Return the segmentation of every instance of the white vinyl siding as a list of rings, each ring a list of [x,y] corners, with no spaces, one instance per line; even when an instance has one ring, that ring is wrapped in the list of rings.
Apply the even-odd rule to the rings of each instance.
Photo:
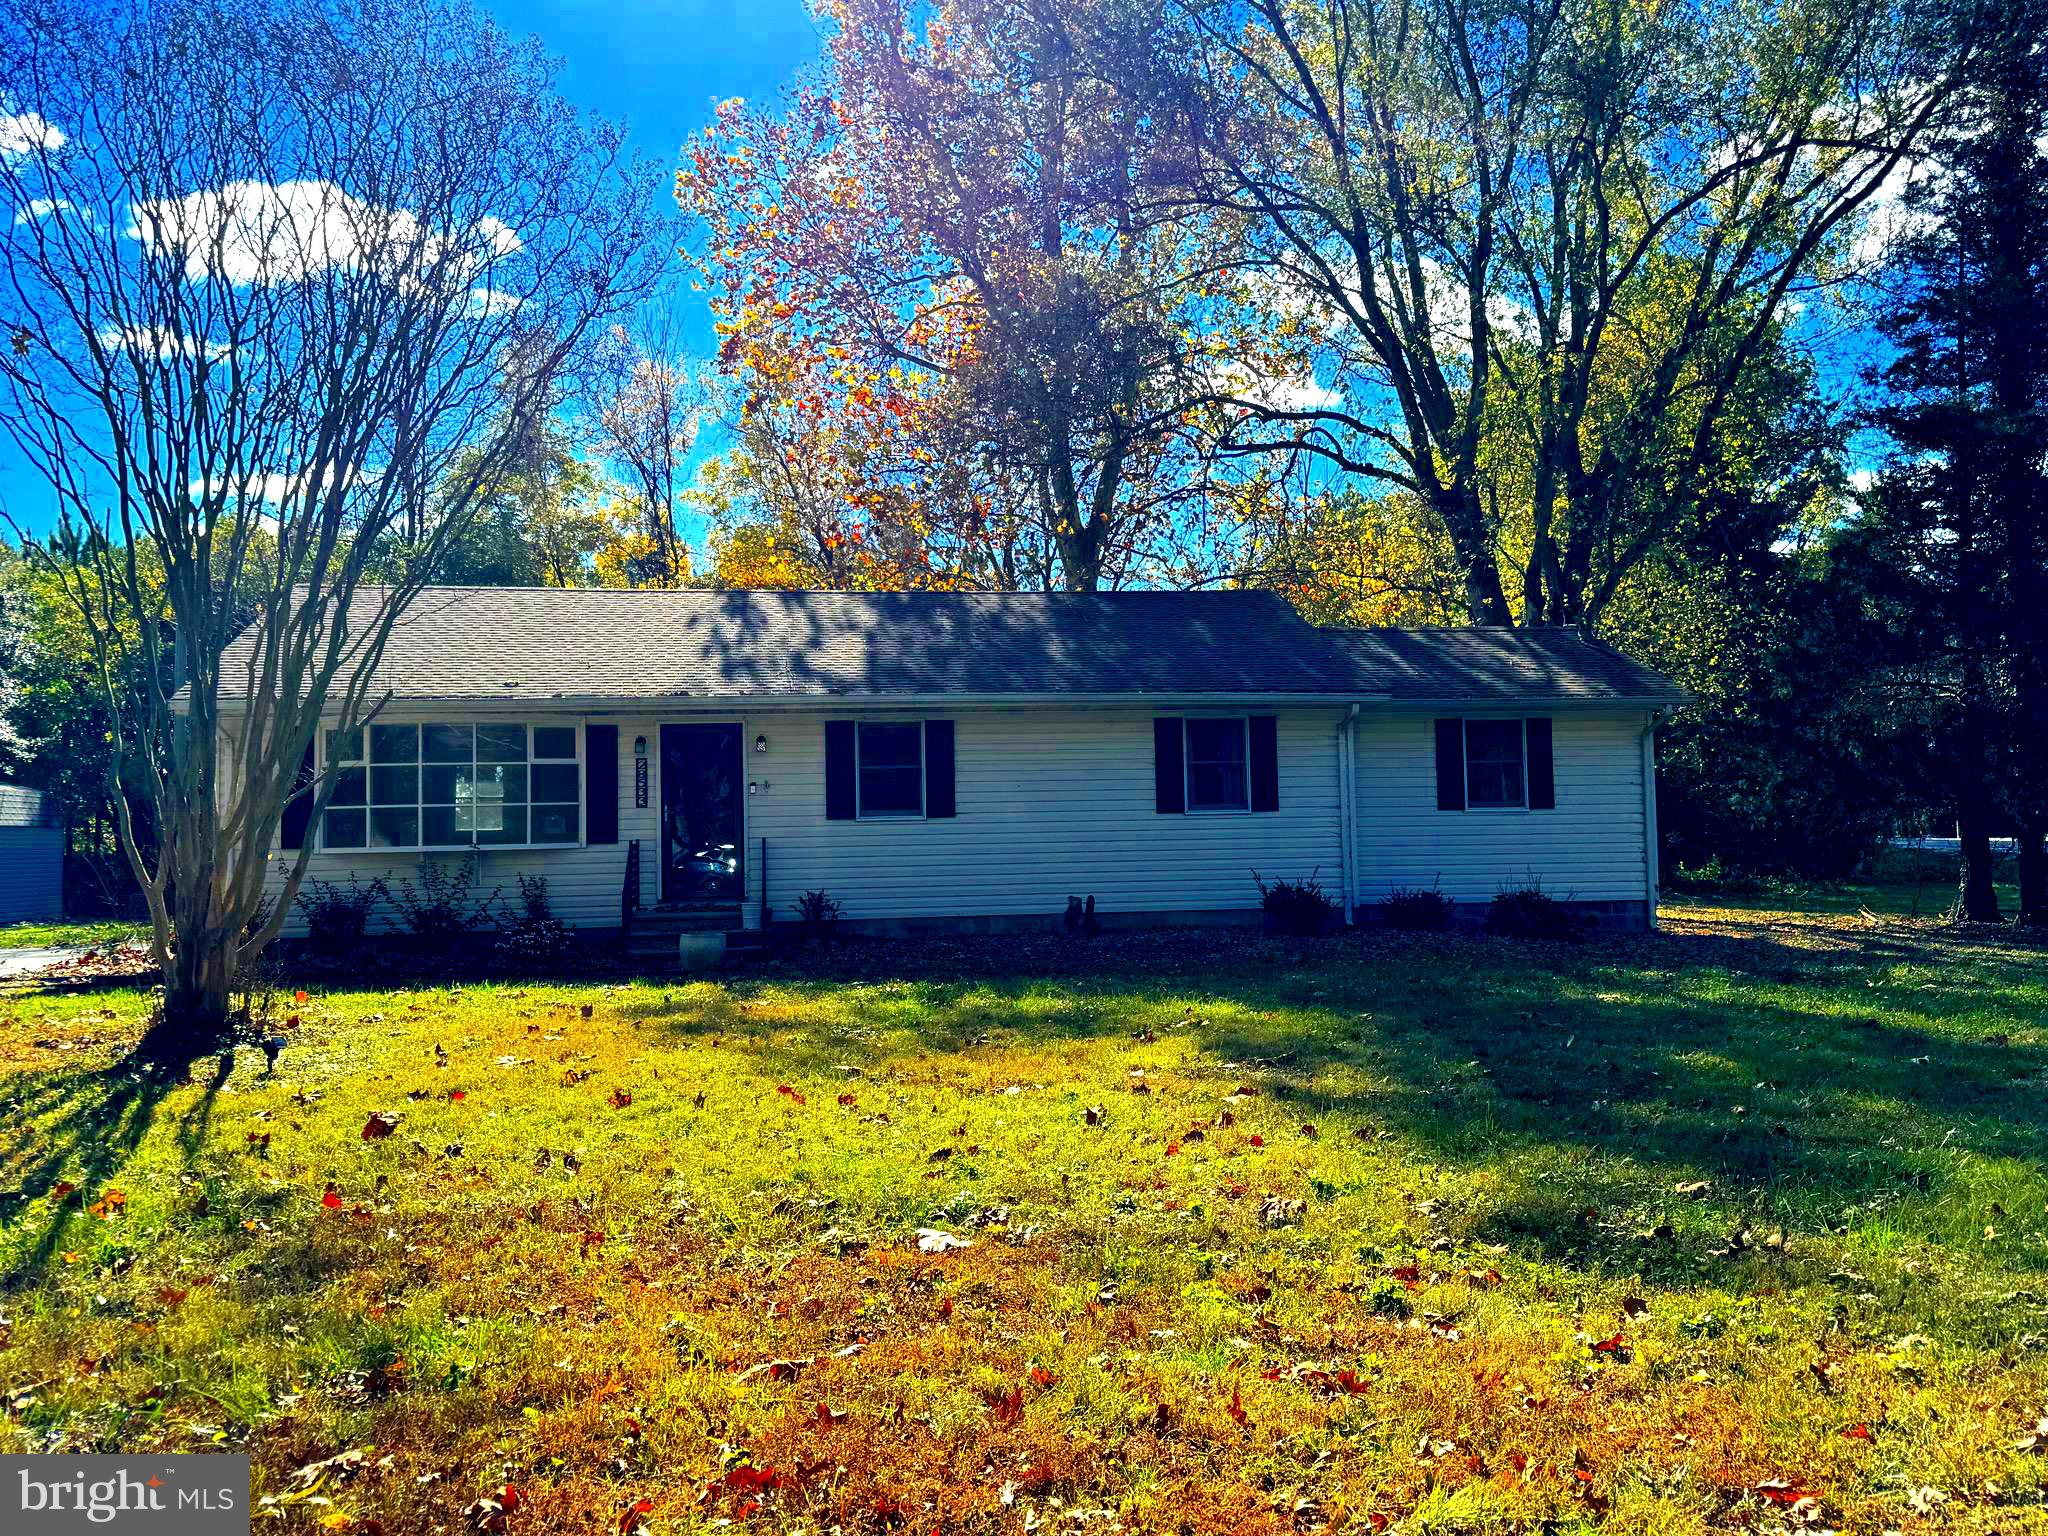
[[[1445,811],[1437,809],[1434,719],[1430,714],[1373,713],[1368,705],[1357,724],[1357,899],[1362,905],[1380,901],[1391,888],[1436,887],[1460,902],[1488,902],[1504,887],[1539,879],[1543,890],[1559,899],[1643,901],[1647,890],[1641,739],[1645,721],[1641,712],[1552,712],[1556,807],[1550,810],[1500,809]]]
[[[748,889],[750,904],[759,902],[759,843],[767,838],[770,917],[787,921],[804,890],[822,889],[841,903],[848,919],[1060,915],[1069,897],[1094,895],[1103,914],[1250,911],[1260,904],[1252,874],[1302,879],[1315,870],[1333,897],[1341,890],[1335,733],[1341,713],[1334,709],[1278,711],[1279,811],[1235,816],[1160,814],[1156,808],[1153,720],[1182,710],[964,708],[923,712],[955,721],[956,816],[927,822],[825,820],[824,713],[762,715],[749,725],[771,744],[749,767],[771,786],[749,800]],[[860,718],[850,709],[829,718]]]
[[[759,919],[762,839],[766,838],[770,920],[788,922],[804,890],[825,890],[851,919],[1059,916],[1070,896],[1094,896],[1103,914],[1256,912],[1255,869],[1268,879],[1318,877],[1334,898],[1342,892],[1342,861],[1335,708],[1277,709],[1279,811],[1232,815],[1162,814],[1156,810],[1153,719],[1201,713],[1190,709],[922,707],[918,714],[955,722],[955,817],[828,821],[825,815],[825,721],[890,717],[855,708],[748,713],[709,705],[692,712],[562,714],[560,722],[618,726],[617,844],[484,851],[481,888],[516,906],[518,874],[545,875],[555,914],[576,927],[615,926],[629,841],[641,841],[641,904],[660,901],[661,724],[741,721],[744,739],[746,923]],[[1641,713],[1553,713],[1556,810],[1443,813],[1436,809],[1433,722],[1429,714],[1393,713],[1365,705],[1356,726],[1356,899],[1371,904],[1393,887],[1437,884],[1457,901],[1482,902],[1533,872],[1551,894],[1591,901],[1645,898]],[[309,878],[415,878],[421,854],[370,850],[313,854]],[[633,806],[635,738],[648,740],[648,806]],[[277,891],[292,853],[273,854],[271,889]],[[500,718],[554,723],[532,706]],[[449,718],[445,708],[415,718]]]

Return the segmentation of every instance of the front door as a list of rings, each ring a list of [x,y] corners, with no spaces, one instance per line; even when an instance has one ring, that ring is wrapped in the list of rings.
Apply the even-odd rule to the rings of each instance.
[[[743,748],[741,724],[666,724],[661,727],[661,796],[663,831],[662,900],[669,902],[739,902],[743,895]]]

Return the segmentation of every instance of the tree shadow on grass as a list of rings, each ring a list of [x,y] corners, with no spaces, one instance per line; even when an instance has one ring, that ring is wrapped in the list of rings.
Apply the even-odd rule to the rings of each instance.
[[[182,1062],[166,1059],[152,1044],[103,1067],[79,1067],[21,1081],[4,1106],[7,1117],[20,1127],[47,1127],[27,1134],[11,1152],[0,1156],[0,1225],[14,1230],[11,1261],[0,1277],[0,1294],[32,1288],[42,1281],[66,1231],[82,1207],[101,1198],[148,1135],[166,1098],[193,1080],[191,1068],[205,1056]],[[179,1115],[177,1131],[181,1154],[189,1168],[200,1152],[218,1094],[234,1068],[233,1052],[225,1049],[204,1076],[198,1098]],[[61,1181],[76,1187],[60,1197],[55,1193]]]
[[[998,946],[940,979],[920,952],[874,948],[848,961],[824,955],[813,974],[743,977],[671,1000],[646,1018],[674,1036],[724,1039],[776,1074],[835,1071],[856,1051],[875,1067],[993,1047],[1105,1040],[1186,1019],[1204,1066],[1223,1079],[1250,1072],[1300,1119],[1325,1120],[1324,1134],[1392,1132],[1416,1156],[1502,1175],[1470,1234],[1597,1269],[1700,1277],[1745,1221],[1821,1231],[1855,1207],[1934,1241],[1965,1242],[1991,1218],[1968,1211],[1986,1176],[2024,1180],[2048,1161],[2048,1049],[2011,1039],[2034,1023],[2027,970],[2011,947],[1880,930],[1836,941],[1813,929],[1745,927],[1573,945],[1528,944],[1452,935],[1344,935],[1316,942],[1203,935],[1183,946],[1143,945],[1126,970],[1100,963],[1063,975]],[[2009,1248],[2001,1264],[2048,1269],[2037,1251]],[[1929,968],[1929,976],[1898,981],[1899,966]]]

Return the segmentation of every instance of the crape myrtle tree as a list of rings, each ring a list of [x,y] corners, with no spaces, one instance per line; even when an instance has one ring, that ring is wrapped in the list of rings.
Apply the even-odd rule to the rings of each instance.
[[[1186,141],[1184,196],[1238,220],[1246,261],[1272,312],[1344,398],[1258,412],[1267,430],[1241,435],[1241,450],[1308,447],[1383,492],[1413,498],[1449,537],[1473,622],[1595,623],[1634,570],[1713,511],[1701,493],[1725,473],[1723,420],[1790,318],[1856,261],[1858,224],[1874,198],[1894,192],[1912,153],[1940,117],[1972,50],[1947,47],[1945,30],[1890,2],[1799,0],[1762,10],[1729,0],[1649,6],[1582,0],[1168,0],[1186,46],[1162,52],[1161,130]]]
[[[334,786],[304,776],[321,713],[347,729],[378,709],[374,672],[392,627],[484,492],[526,446],[592,338],[647,291],[664,256],[643,168],[630,163],[616,130],[582,119],[554,94],[552,66],[533,44],[513,41],[456,0],[163,0],[121,7],[30,3],[0,18],[0,428],[60,513],[53,530],[24,535],[29,558],[59,577],[91,633],[101,683],[141,687],[140,708],[112,710],[111,768],[126,851],[147,902],[166,989],[156,1045],[191,1051],[222,1035],[236,978],[278,933],[307,866],[308,838],[266,906],[264,882],[287,801],[297,791],[322,807]],[[223,676],[223,651],[251,623],[255,641]],[[135,837],[138,798],[154,812],[154,847]]]

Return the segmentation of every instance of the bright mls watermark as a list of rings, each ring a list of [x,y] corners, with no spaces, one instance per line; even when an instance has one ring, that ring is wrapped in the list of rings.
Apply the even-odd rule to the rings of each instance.
[[[250,1469],[247,1455],[180,1454],[152,1455],[0,1456],[0,1531],[9,1536],[60,1536],[99,1531],[147,1533],[151,1536],[249,1536]]]

